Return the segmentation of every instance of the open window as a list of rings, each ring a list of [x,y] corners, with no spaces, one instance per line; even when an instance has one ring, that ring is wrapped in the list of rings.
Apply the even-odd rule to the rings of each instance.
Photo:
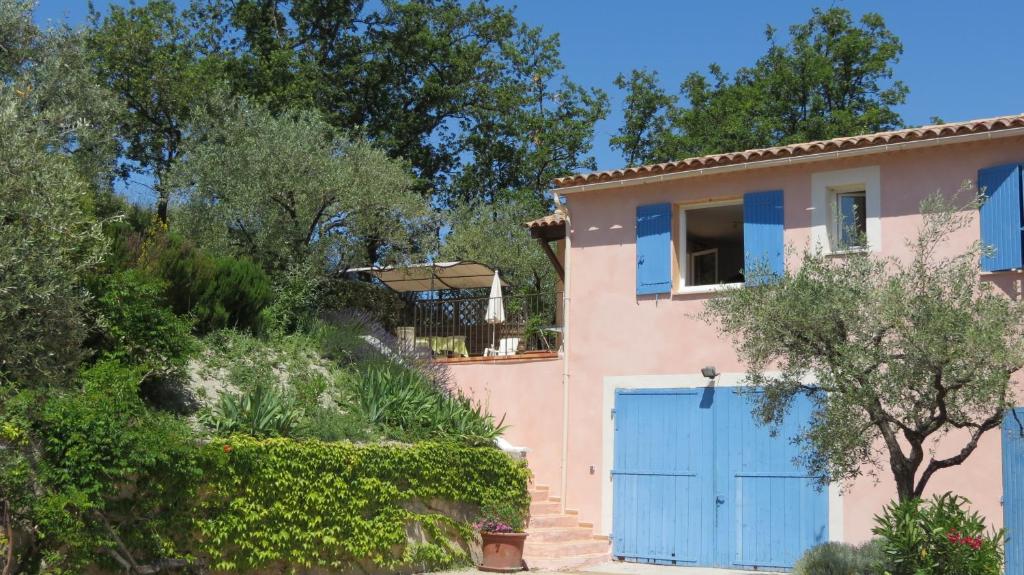
[[[698,290],[702,287],[743,282],[744,250],[744,215],[742,202],[692,206],[682,206],[679,210],[679,286],[684,292],[688,288]]]

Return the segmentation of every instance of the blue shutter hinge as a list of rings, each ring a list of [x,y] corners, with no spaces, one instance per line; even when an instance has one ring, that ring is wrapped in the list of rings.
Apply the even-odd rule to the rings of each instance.
[[[613,407],[610,411],[610,416],[612,420],[614,420],[616,411]]]

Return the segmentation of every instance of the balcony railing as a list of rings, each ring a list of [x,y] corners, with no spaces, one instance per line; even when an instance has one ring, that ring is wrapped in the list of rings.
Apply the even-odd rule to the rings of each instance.
[[[401,324],[396,330],[398,339],[417,348],[429,350],[435,358],[455,360],[459,358],[516,358],[545,357],[557,354],[562,344],[562,294],[558,292],[506,296],[493,303],[504,306],[505,319],[500,322],[488,322],[487,317],[488,306],[491,302],[489,297],[472,297],[421,299],[410,302],[403,314]]]

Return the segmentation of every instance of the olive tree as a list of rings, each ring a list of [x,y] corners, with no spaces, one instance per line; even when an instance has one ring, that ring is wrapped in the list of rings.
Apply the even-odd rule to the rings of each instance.
[[[80,38],[66,29],[39,31],[31,22],[30,3],[11,0],[0,0],[0,132],[0,324],[0,389],[8,382],[49,384],[62,381],[77,364],[86,329],[83,306],[87,298],[81,278],[98,264],[105,248],[101,225],[93,212],[97,178],[112,162],[112,150],[103,146],[103,105],[85,109],[99,94],[82,62]]]
[[[1024,304],[1000,293],[979,276],[978,257],[988,249],[978,242],[963,250],[946,250],[948,239],[971,224],[977,202],[957,209],[952,201],[935,194],[922,203],[922,222],[915,238],[906,241],[910,256],[900,259],[865,251],[837,257],[806,248],[799,265],[753,287],[728,291],[708,302],[703,316],[732,339],[739,357],[747,366],[754,415],[768,426],[783,421],[794,398],[805,393],[817,402],[811,420],[794,440],[802,449],[802,464],[823,481],[848,481],[866,473],[875,475],[887,462],[901,500],[920,497],[935,473],[962,464],[975,451],[983,434],[999,426],[1011,398],[1011,375],[1024,365]]]
[[[312,265],[327,273],[353,266],[398,260],[421,249],[432,238],[433,222],[429,203],[412,189],[413,181],[410,169],[365,141],[344,136],[324,120],[320,114],[310,111],[290,111],[275,115],[263,107],[244,98],[232,102],[220,101],[200,115],[170,176],[175,192],[176,226],[208,248],[249,255],[273,272],[297,265]]]

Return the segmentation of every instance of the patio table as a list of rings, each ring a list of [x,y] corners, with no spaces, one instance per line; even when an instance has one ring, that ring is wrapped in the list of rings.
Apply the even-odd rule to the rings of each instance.
[[[470,356],[466,344],[466,336],[429,336],[427,337],[415,337],[415,343],[416,347],[421,347],[428,348],[436,355],[443,355],[450,351],[454,355],[465,357]]]

